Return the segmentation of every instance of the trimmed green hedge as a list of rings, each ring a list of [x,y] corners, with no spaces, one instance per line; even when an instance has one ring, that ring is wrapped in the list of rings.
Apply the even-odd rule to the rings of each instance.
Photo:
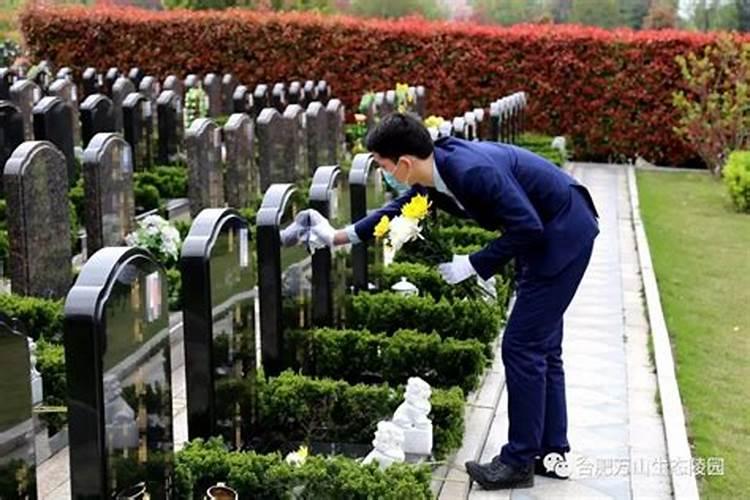
[[[723,179],[735,209],[740,212],[746,212],[750,213],[750,151],[735,151],[730,154],[726,165],[723,170]]]
[[[376,463],[364,466],[350,458],[309,456],[302,465],[291,465],[284,461],[280,454],[259,454],[252,452],[229,452],[218,438],[205,442],[199,439],[187,444],[185,448],[176,455],[175,468],[176,497],[184,499],[203,499],[207,488],[221,481],[238,491],[240,499],[286,500],[292,498],[369,500],[373,499],[394,500],[416,500],[433,498],[430,489],[431,472],[428,466],[420,466],[405,464],[393,464],[382,472]]]
[[[286,371],[277,377],[267,380],[259,379],[258,385],[257,428],[262,430],[262,441],[266,443],[283,443],[299,441],[310,442],[370,443],[379,420],[390,419],[394,411],[403,401],[403,388],[395,389],[385,385],[350,384],[346,382],[328,379],[316,379]],[[460,446],[463,434],[464,394],[459,387],[448,389],[433,388],[431,401],[434,438],[434,456],[441,457]]]
[[[477,226],[469,225],[455,226],[457,225],[449,225],[447,226],[442,226],[437,229],[437,233],[438,237],[446,241],[453,248],[460,246],[478,245],[482,247],[499,237],[501,233],[487,230]]]
[[[392,336],[371,333],[365,330],[339,330],[322,328],[322,329],[288,331],[286,339],[289,344],[286,351],[294,358],[291,366],[307,375],[318,377],[327,377],[344,380],[349,383],[366,383],[374,378],[393,386],[404,384],[410,376],[419,376],[434,387],[446,387],[459,386],[467,393],[476,387],[486,362],[483,343],[473,340],[441,339],[437,333],[427,334],[412,330],[399,330]]]
[[[60,340],[62,336],[63,310],[63,300],[53,300],[22,296],[11,294],[1,294],[0,299],[0,312],[19,321],[25,330],[26,334],[35,340],[42,338],[50,340]]]
[[[555,149],[551,145],[553,138],[552,136],[534,133],[524,133],[517,139],[516,143],[518,146],[531,151],[536,154],[543,157],[558,166],[562,166],[565,162],[565,159],[559,150]]]
[[[449,301],[444,298],[436,301],[430,296],[405,296],[388,292],[376,294],[358,294],[351,298],[348,325],[353,328],[392,334],[401,329],[412,329],[428,332],[436,331],[442,338],[475,339],[488,344],[498,335],[504,310],[495,303],[489,303],[482,300],[463,300]]]

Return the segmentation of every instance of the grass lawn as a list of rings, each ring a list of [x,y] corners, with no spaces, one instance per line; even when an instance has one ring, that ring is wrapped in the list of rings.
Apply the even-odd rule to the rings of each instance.
[[[750,370],[750,215],[733,212],[723,184],[710,176],[695,173],[638,171],[637,175],[641,208],[653,260],[667,324],[676,358],[678,382],[687,417],[694,458],[724,457],[724,476],[706,476],[699,484],[703,498],[742,498],[750,494]]]

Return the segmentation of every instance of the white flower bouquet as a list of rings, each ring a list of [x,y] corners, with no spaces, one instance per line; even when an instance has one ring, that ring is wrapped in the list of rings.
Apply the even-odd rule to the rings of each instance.
[[[181,238],[178,230],[170,223],[158,215],[151,215],[138,222],[138,228],[126,237],[126,243],[130,246],[135,246],[149,250],[154,256],[158,260],[167,267],[177,262],[179,258],[181,246]]]

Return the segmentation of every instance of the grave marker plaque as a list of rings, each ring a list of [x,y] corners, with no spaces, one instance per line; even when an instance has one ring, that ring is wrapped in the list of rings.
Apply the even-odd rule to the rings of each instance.
[[[287,167],[287,180],[297,179],[301,179],[309,176],[315,167],[308,165],[308,160],[306,148],[307,144],[306,115],[302,107],[297,104],[289,104],[284,112],[283,119],[285,124],[287,144],[283,161]]]
[[[95,135],[84,152],[83,167],[85,198],[87,249],[91,254],[102,247],[123,245],[126,237],[134,228],[135,209],[134,196],[132,156],[130,146],[119,134],[109,133],[102,133]]]
[[[287,140],[283,117],[273,108],[264,108],[256,120],[256,132],[258,139],[258,155],[261,192],[265,191],[271,184],[294,180],[287,178],[288,170],[284,162]]]
[[[77,178],[74,147],[74,136],[70,126],[72,119],[73,111],[70,106],[58,97],[44,97],[33,107],[34,137],[38,140],[46,140],[54,144],[65,157],[67,166],[67,178],[71,186],[75,185]]]
[[[131,146],[133,153],[133,166],[134,170],[142,171],[147,169],[153,164],[152,139],[151,141],[152,131],[152,111],[150,101],[140,93],[134,92],[127,96],[123,103],[123,112],[124,138]]]
[[[188,169],[188,191],[192,216],[196,215],[205,208],[216,208],[224,206],[224,194],[221,151],[222,147],[221,136],[221,130],[211,119],[201,118],[195,120],[186,132],[186,142]]]
[[[222,97],[222,110],[220,114],[229,115],[237,111],[234,111],[234,102],[233,98],[235,90],[239,83],[232,73],[227,73],[223,75],[221,83]]]
[[[171,374],[171,347],[169,329],[167,284],[164,269],[144,249],[124,247],[107,247],[98,251],[87,261],[67,296],[64,309],[64,339],[68,388],[69,444],[72,498],[132,498],[133,489],[142,488],[151,499],[170,499],[174,494],[172,489],[173,439]]]
[[[10,274],[13,293],[49,298],[62,298],[70,287],[71,275],[71,252],[66,159],[52,143],[43,140],[22,143],[12,154],[5,166],[3,177],[8,216],[8,228],[10,244]]]
[[[33,127],[33,109],[35,105],[42,97],[42,90],[33,80],[24,79],[14,83],[10,90],[10,99],[20,110],[23,121],[25,140],[34,140]]]
[[[210,73],[205,76],[203,83],[203,86],[208,98],[208,112],[210,117],[216,117],[221,115],[223,106],[222,87],[222,82],[219,76],[214,73]]]
[[[227,204],[231,207],[242,208],[249,206],[250,201],[257,199],[260,193],[254,161],[254,123],[248,115],[243,113],[236,113],[231,115],[224,128],[224,140],[226,148],[226,181],[225,186]]]
[[[158,151],[157,155],[159,164],[165,165],[178,162],[182,142],[183,132],[182,102],[179,96],[174,90],[164,90],[159,96],[157,100],[158,132]]]
[[[249,228],[246,220],[232,209],[204,209],[195,219],[183,246],[180,265],[185,293],[183,305],[185,355],[188,417],[188,434],[190,439],[221,435],[233,449],[242,449],[248,442],[254,417],[253,398],[255,393],[256,357],[255,305],[257,300]]]
[[[115,126],[114,107],[113,103],[106,95],[100,94],[94,94],[87,97],[81,105],[80,114],[82,129],[82,141],[85,148],[94,136],[99,133],[106,132],[113,132],[116,130]]]

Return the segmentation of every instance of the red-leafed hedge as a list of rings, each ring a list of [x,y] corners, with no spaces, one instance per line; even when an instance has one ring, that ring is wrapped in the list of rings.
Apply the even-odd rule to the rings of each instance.
[[[392,88],[396,82],[422,83],[428,88],[428,112],[448,117],[517,90],[525,90],[530,96],[529,126],[538,131],[572,137],[577,158],[594,160],[639,155],[661,164],[687,164],[696,156],[671,131],[677,118],[671,104],[671,93],[678,87],[680,75],[674,57],[713,42],[712,36],[673,31],[649,32],[613,31],[582,27],[529,25],[504,28],[408,19],[397,21],[366,20],[297,13],[280,14],[235,10],[215,12],[158,12],[113,8],[86,9],[80,8],[35,8],[22,14],[22,29],[31,55],[79,70],[91,65],[103,70],[113,65],[125,69],[137,64],[148,73],[162,77],[171,72],[179,74],[232,71],[245,85],[301,78],[326,79],[351,111],[365,90]]]

